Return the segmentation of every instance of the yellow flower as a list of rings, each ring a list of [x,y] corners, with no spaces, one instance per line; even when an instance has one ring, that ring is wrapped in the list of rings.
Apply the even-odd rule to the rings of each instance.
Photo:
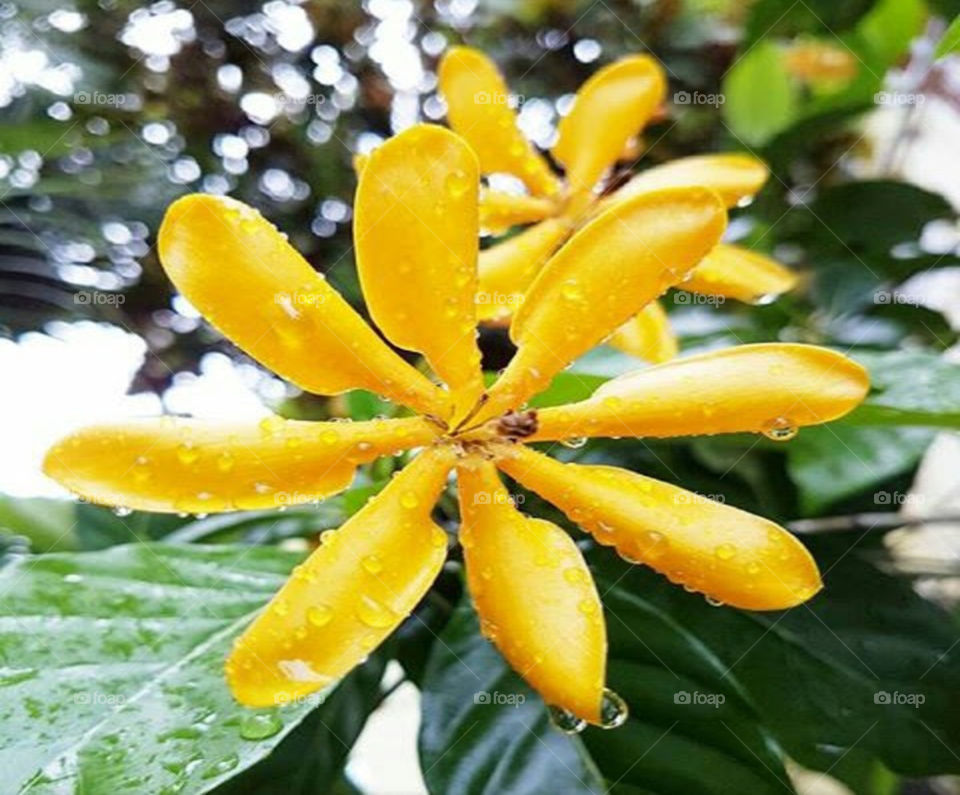
[[[743,154],[718,154],[681,158],[642,172],[602,199],[599,190],[611,165],[635,149],[635,139],[665,99],[666,81],[662,68],[650,56],[636,55],[623,58],[597,71],[580,89],[568,114],[561,120],[552,157],[565,168],[565,180],[560,180],[518,127],[506,84],[495,66],[481,51],[455,46],[444,57],[439,68],[439,84],[448,106],[448,124],[469,142],[478,155],[482,174],[508,173],[521,179],[530,193],[518,196],[489,189],[483,192],[480,209],[482,226],[494,233],[519,224],[535,224],[524,231],[481,252],[479,310],[482,322],[494,323],[506,321],[545,262],[585,222],[605,210],[642,193],[670,186],[705,186],[714,189],[730,207],[753,196],[767,180],[768,170],[763,162]],[[797,283],[793,274],[770,258],[736,245],[721,243],[708,253],[681,286],[687,291],[759,303],[790,289]],[[656,363],[676,355],[677,344],[662,306],[653,301],[637,316],[615,332],[609,341],[613,346]]]
[[[172,204],[159,231],[159,257],[176,286],[213,324],[254,358],[309,391],[327,395],[362,386],[414,409],[418,416],[362,422],[303,422],[271,417],[254,427],[165,418],[83,429],[52,447],[44,464],[49,475],[90,500],[145,510],[204,512],[262,508],[321,499],[347,487],[357,466],[384,455],[419,449],[412,461],[339,530],[323,533],[322,542],[238,641],[225,667],[229,683],[239,701],[254,706],[287,703],[344,676],[390,634],[423,597],[445,561],[448,535],[430,517],[452,471],[459,481],[463,547],[468,583],[487,633],[509,661],[547,701],[583,721],[603,722],[606,638],[600,599],[578,547],[559,526],[518,513],[499,479],[498,469],[554,503],[598,541],[716,600],[748,609],[784,608],[806,600],[821,587],[815,562],[794,536],[766,520],[626,470],[555,462],[523,443],[591,436],[660,436],[747,431],[786,436],[799,426],[831,420],[851,410],[864,396],[868,382],[862,367],[830,350],[795,344],[753,345],[692,357],[611,380],[584,402],[540,411],[523,410],[525,401],[557,373],[692,269],[723,233],[726,210],[712,190],[675,187],[626,199],[585,225],[539,274],[511,327],[519,351],[496,383],[484,393],[476,335],[479,171],[476,156],[460,137],[438,126],[418,126],[392,139],[370,155],[356,197],[354,233],[359,274],[371,317],[390,341],[423,355],[445,387],[434,384],[395,353],[257,211],[228,198],[194,194]]]

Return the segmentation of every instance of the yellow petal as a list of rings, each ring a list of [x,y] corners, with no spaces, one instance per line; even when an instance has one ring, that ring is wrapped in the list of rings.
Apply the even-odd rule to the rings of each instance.
[[[621,555],[635,562],[647,564],[670,579],[726,604],[752,610],[782,609],[803,603],[822,587],[817,565],[807,550],[794,536],[770,521],[663,482],[613,467],[563,464],[519,445],[497,463],[512,477],[561,509],[568,517],[590,532],[599,543],[614,546]]]
[[[478,156],[483,174],[505,172],[519,177],[533,194],[552,195],[558,192],[559,183],[546,162],[518,128],[515,113],[509,104],[509,91],[495,64],[480,51],[466,47],[453,47],[443,56],[438,69],[439,88],[447,103],[449,125],[467,140]]]
[[[469,409],[483,390],[479,350],[476,343],[476,314],[479,174],[476,158],[464,140],[442,127],[420,124],[392,138],[372,152],[361,175],[355,201],[354,234],[358,272],[370,314],[383,333],[399,346],[424,354],[431,367]]]
[[[558,140],[553,149],[554,156],[566,169],[567,180],[573,191],[592,189],[604,173],[619,157],[630,140],[641,130],[665,96],[666,82],[663,70],[654,59],[644,55],[636,55],[623,58],[597,71],[579,90],[569,114],[562,119],[558,127]]]
[[[429,518],[454,460],[448,448],[430,448],[415,459],[386,488],[338,530],[324,536],[321,546],[294,573],[258,618],[239,639],[226,664],[227,680],[236,699],[247,706],[267,706],[287,703],[323,687],[348,673],[389,635],[419,602],[441,569],[446,553],[446,533]]]
[[[272,415],[258,424],[216,423],[168,417],[84,428],[63,439],[47,452],[43,471],[68,488],[92,502],[158,512],[184,512],[207,513],[244,509],[274,508],[318,500],[342,490],[351,483],[357,466],[398,450],[424,445],[436,438],[436,428],[421,418],[350,423],[288,421]]]
[[[510,333],[519,350],[491,391],[485,414],[491,416],[508,409],[517,409],[530,396],[547,387],[553,375],[600,342],[683,277],[719,240],[726,225],[726,211],[714,192],[699,188],[682,188],[641,195],[619,205],[594,219],[569,240],[540,272],[513,318]]]
[[[611,346],[631,355],[639,357],[653,363],[660,363],[675,357],[678,351],[677,339],[671,328],[668,316],[659,302],[655,301],[646,306],[639,314],[629,320],[614,332],[608,341]]]
[[[552,215],[557,209],[553,201],[535,196],[511,194],[497,191],[486,190],[481,193],[479,209],[481,228],[491,232],[498,233],[512,226],[540,221]]]
[[[605,208],[636,195],[646,192],[671,187],[685,187],[700,186],[710,188],[717,192],[729,208],[753,196],[762,188],[769,176],[769,170],[764,162],[749,155],[731,153],[698,155],[672,160],[639,173],[619,189],[599,203],[601,208]]]
[[[812,345],[771,343],[738,346],[680,359],[615,378],[600,387],[587,401],[539,411],[539,428],[534,438],[539,440],[589,436],[616,436],[662,437],[739,432],[763,432],[775,439],[787,439],[801,427],[831,421],[848,413],[862,401],[869,388],[869,376],[862,366],[838,352]]]
[[[479,258],[479,288],[477,298],[478,317],[482,323],[501,322],[509,318],[523,300],[523,295],[537,274],[572,231],[570,224],[564,219],[548,219],[482,251]]]
[[[514,668],[551,705],[559,706],[590,722],[599,723],[605,675],[606,635],[600,599],[586,563],[573,540],[561,529],[548,521],[526,517],[513,507],[492,463],[478,460],[458,466],[458,481],[463,525],[460,534],[469,589],[480,616],[484,632]]]
[[[446,397],[441,390],[390,350],[347,302],[299,255],[279,232],[254,209],[227,197],[193,194],[175,201],[167,211],[158,236],[159,255],[165,270],[180,292],[222,333],[265,366],[308,391],[328,395],[356,388],[365,388],[426,413],[446,413]]]
[[[723,296],[750,303],[762,303],[794,288],[798,282],[795,274],[769,257],[740,246],[719,243],[694,269],[690,278],[682,285],[684,289],[693,292]]]

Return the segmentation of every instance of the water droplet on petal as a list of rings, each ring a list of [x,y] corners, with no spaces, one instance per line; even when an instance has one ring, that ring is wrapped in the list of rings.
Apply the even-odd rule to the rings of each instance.
[[[557,706],[549,706],[548,709],[551,723],[558,729],[567,734],[579,734],[586,728],[587,722],[577,717],[570,711]]]
[[[397,615],[392,610],[371,597],[365,595],[361,597],[356,609],[356,615],[359,620],[366,625],[372,628],[385,628],[390,627],[397,621]]]
[[[715,548],[714,553],[716,557],[722,560],[729,560],[736,555],[737,549],[731,544],[726,543],[720,545]]]
[[[707,604],[713,607],[720,607],[724,606],[724,602],[708,595],[704,597]]]
[[[799,429],[789,419],[782,417],[778,417],[767,424],[763,431],[764,436],[774,441],[788,441],[796,437]]]
[[[383,570],[383,562],[376,554],[372,554],[363,558],[362,563],[363,568],[369,573],[375,575],[379,573]]]
[[[629,709],[625,700],[618,694],[609,688],[605,688],[600,713],[600,728],[607,729],[613,729],[622,725],[627,719],[629,715]]]
[[[217,468],[222,472],[228,472],[233,469],[235,462],[234,456],[229,452],[223,452],[217,459]]]
[[[130,516],[133,512],[131,508],[124,506],[115,506],[111,511],[118,517],[125,517]]]
[[[177,451],[177,455],[178,459],[183,465],[188,466],[194,463],[199,458],[199,451],[191,444],[185,442],[178,446]]]
[[[322,604],[318,604],[308,608],[306,614],[308,622],[315,627],[323,627],[330,623],[333,617],[333,610],[328,605]]]
[[[573,449],[577,449],[583,447],[587,442],[587,437],[573,437],[571,438],[565,439],[560,442],[562,446]]]
[[[284,725],[278,716],[268,713],[249,713],[242,718],[240,725],[240,736],[245,739],[252,740],[262,740],[276,735]]]
[[[419,500],[416,494],[412,491],[408,491],[401,496],[400,503],[403,508],[410,510],[415,509],[419,504]]]

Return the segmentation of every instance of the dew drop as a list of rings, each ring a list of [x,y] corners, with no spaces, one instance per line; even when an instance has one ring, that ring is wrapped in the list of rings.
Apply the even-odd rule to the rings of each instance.
[[[774,441],[788,441],[794,438],[798,433],[799,428],[788,419],[783,417],[778,417],[767,424],[763,431],[764,436]]]
[[[590,599],[583,599],[578,603],[578,608],[581,613],[588,616],[594,616],[597,612],[597,605],[595,601]]]
[[[240,724],[240,737],[249,740],[261,740],[274,736],[282,729],[283,724],[277,715],[266,713],[251,713],[244,716]]]
[[[713,607],[724,607],[724,602],[708,595],[704,597],[707,604]]]
[[[548,708],[551,724],[565,734],[579,734],[586,728],[587,722],[577,717],[570,711],[557,706],[549,706]]]
[[[235,457],[229,452],[223,452],[217,459],[217,467],[220,472],[228,472],[232,470],[235,464]]]
[[[580,568],[572,566],[564,570],[563,574],[564,578],[568,583],[576,585],[582,584],[588,581],[588,578],[585,572]]]
[[[724,561],[729,560],[735,556],[737,551],[733,545],[725,543],[720,545],[715,548],[714,553],[716,557]]]
[[[363,568],[369,573],[373,575],[379,574],[383,569],[383,561],[375,554],[371,554],[363,558],[362,563]]]
[[[390,627],[396,622],[397,616],[392,610],[371,597],[365,595],[361,597],[356,609],[356,616],[361,622],[370,627],[380,629]]]
[[[608,688],[604,688],[603,697],[600,713],[600,728],[607,729],[613,729],[622,725],[627,719],[629,715],[629,709],[625,700],[619,694]]]
[[[181,464],[188,466],[194,463],[199,458],[199,452],[191,443],[183,443],[177,447],[177,457]]]
[[[447,191],[452,197],[456,198],[464,195],[470,187],[470,179],[468,174],[462,169],[455,169],[446,176],[445,185]]]
[[[306,614],[308,622],[315,627],[319,628],[328,625],[333,617],[333,610],[328,605],[322,604],[318,604],[308,608]]]
[[[400,503],[403,508],[410,510],[414,509],[419,505],[419,501],[415,493],[408,491],[401,496]]]
[[[130,516],[133,512],[131,508],[124,506],[115,506],[112,510],[113,514],[120,518]]]
[[[583,447],[587,442],[587,437],[573,437],[565,439],[560,442],[562,446],[572,449],[577,449]]]

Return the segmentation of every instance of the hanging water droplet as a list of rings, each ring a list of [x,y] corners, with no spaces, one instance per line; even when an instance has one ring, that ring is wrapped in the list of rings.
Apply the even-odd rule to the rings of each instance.
[[[579,734],[586,728],[587,722],[577,717],[570,711],[557,706],[549,706],[548,709],[551,723],[558,729],[567,734]]]
[[[607,729],[613,729],[622,725],[627,719],[629,715],[629,708],[625,700],[619,694],[608,688],[604,688],[603,697],[600,714],[600,728]]]
[[[583,447],[587,442],[587,437],[571,437],[560,441],[562,446],[572,449],[577,449]]]
[[[133,511],[131,508],[124,506],[115,506],[111,511],[118,517],[126,517],[131,515]]]
[[[799,428],[788,419],[783,417],[778,417],[768,423],[762,432],[768,438],[774,441],[788,441],[794,438],[798,433]]]
[[[721,600],[720,600],[706,594],[705,599],[706,603],[713,607],[722,607],[725,603]]]
[[[262,740],[276,735],[282,728],[283,724],[279,717],[270,713],[248,713],[242,719],[240,725],[240,737],[249,740]]]

